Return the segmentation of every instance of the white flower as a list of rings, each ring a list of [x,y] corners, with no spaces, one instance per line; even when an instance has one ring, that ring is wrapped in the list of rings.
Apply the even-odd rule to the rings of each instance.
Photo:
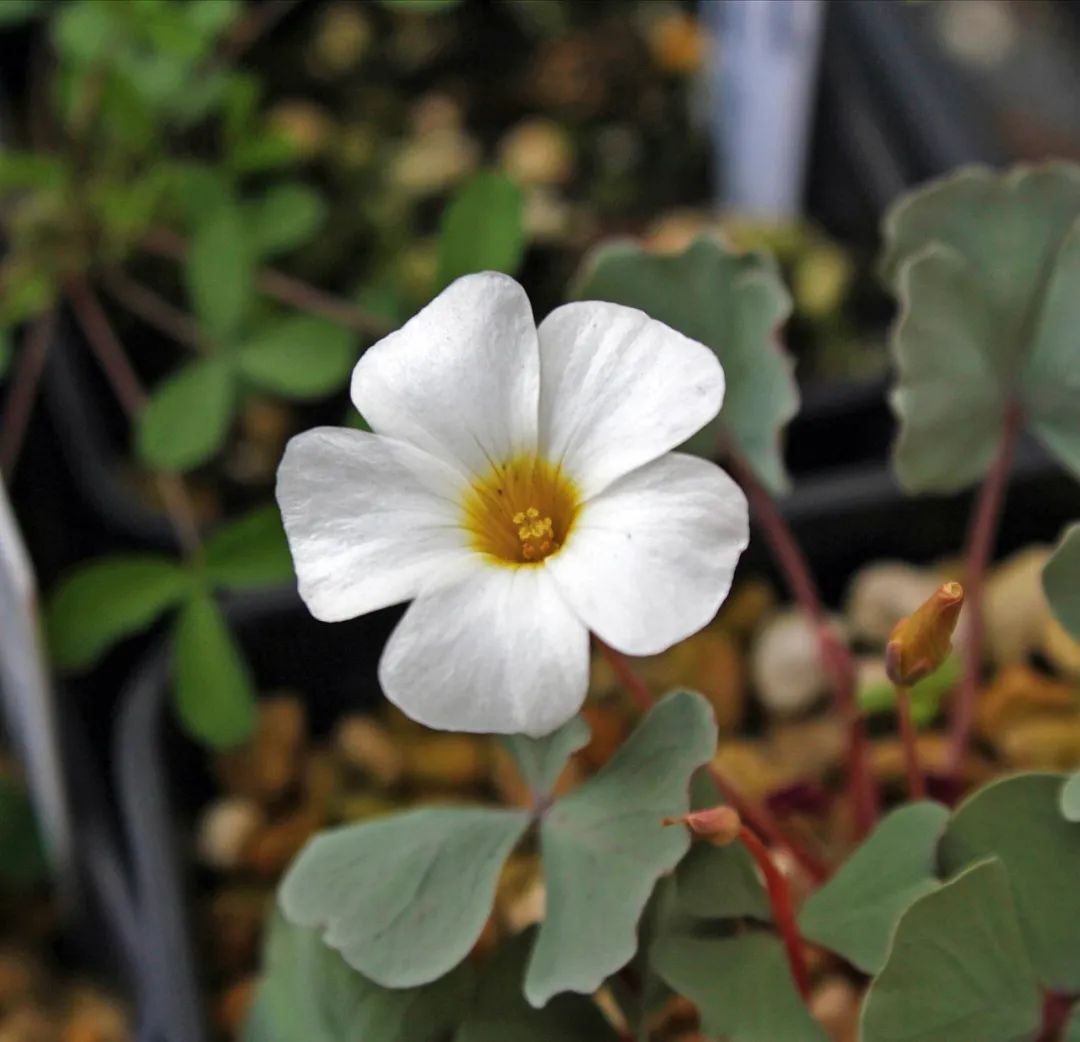
[[[415,719],[434,728],[542,735],[561,725],[580,708],[588,683],[589,632],[631,656],[657,653],[705,626],[724,599],[748,535],[747,505],[741,490],[721,469],[699,458],[669,452],[718,414],[724,394],[723,370],[711,351],[634,309],[595,301],[557,308],[536,328],[525,292],[509,277],[488,272],[459,279],[401,328],[370,348],[354,368],[352,400],[376,433],[321,427],[291,439],[279,469],[277,493],[303,599],[317,619],[335,622],[412,599],[382,655],[379,677],[387,697]]]

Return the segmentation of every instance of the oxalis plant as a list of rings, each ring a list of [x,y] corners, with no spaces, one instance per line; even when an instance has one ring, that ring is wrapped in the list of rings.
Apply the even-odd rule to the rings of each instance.
[[[526,297],[513,280],[491,273],[463,277],[360,359],[351,391],[372,432],[320,428],[294,438],[279,469],[278,497],[302,595],[314,615],[329,622],[411,600],[381,659],[380,679],[387,698],[427,726],[501,734],[532,796],[529,809],[437,806],[379,818],[318,836],[299,855],[284,881],[248,1032],[249,1041],[370,1038],[407,1041],[648,1039],[650,1018],[673,993],[696,1005],[705,1037],[750,1042],[826,1039],[808,1007],[811,950],[827,950],[865,984],[859,1033],[864,1042],[1008,1042],[1080,1038],[1080,844],[1080,780],[1047,771],[1004,776],[948,805],[926,798],[909,692],[943,667],[965,598],[970,621],[960,691],[952,706],[953,757],[932,791],[956,792],[979,682],[979,600],[1017,433],[1028,428],[1067,469],[1080,472],[1080,236],[1080,169],[1058,165],[1012,171],[966,170],[902,199],[886,218],[883,272],[900,305],[891,340],[896,363],[897,475],[911,492],[951,492],[979,482],[962,585],[950,581],[893,631],[884,656],[906,755],[910,801],[884,811],[866,764],[866,734],[847,645],[828,626],[810,573],[773,500],[786,489],[779,434],[798,406],[789,364],[775,336],[789,305],[771,262],[702,238],[678,256],[652,256],[631,245],[606,245],[586,262],[570,302],[535,326]],[[654,701],[623,656],[655,653],[704,626],[724,599],[748,535],[748,505],[815,628],[848,734],[847,798],[852,846],[839,864],[796,841],[765,808],[747,799],[713,766],[717,726],[703,696],[680,690]],[[586,693],[590,638],[609,659],[643,714],[636,730],[601,771],[567,794],[555,786],[564,764],[590,737],[578,710]],[[488,918],[503,861],[522,843],[538,848],[547,892],[543,921],[482,960],[470,956]],[[1072,527],[1045,570],[1045,590],[1061,623],[1080,638],[1080,528]],[[719,454],[739,483],[691,450]]]

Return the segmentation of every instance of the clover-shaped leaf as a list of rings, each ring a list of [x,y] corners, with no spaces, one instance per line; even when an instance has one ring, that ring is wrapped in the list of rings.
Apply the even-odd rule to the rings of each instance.
[[[352,333],[343,327],[321,319],[308,316],[291,316],[277,320],[254,333],[236,348],[237,367],[242,376],[254,386],[285,396],[303,399],[322,396],[338,389],[345,383],[356,360],[357,350]]]
[[[535,1006],[541,1006],[563,990],[590,993],[635,955],[637,923],[659,877],[673,869],[686,851],[690,840],[683,829],[662,828],[661,818],[686,812],[691,773],[711,758],[716,746],[716,724],[710,704],[697,693],[677,692],[658,702],[612,759],[597,775],[555,804],[543,819],[541,830],[542,861],[547,888],[547,910],[526,976],[526,997]]]
[[[916,901],[900,918],[883,971],[872,982],[863,1006],[860,1037],[865,1042],[1014,1042],[1031,1037],[1041,1022],[1041,992],[1023,940],[1005,868],[995,858],[974,865],[937,890]]]
[[[827,1036],[806,1010],[793,984],[790,971],[780,940],[768,933],[756,930],[729,937],[672,935],[660,938],[652,949],[653,966],[671,988],[690,999],[700,1009],[704,1034],[742,1042],[825,1042]]]
[[[505,740],[525,781],[537,802],[549,798],[559,776],[571,755],[585,746],[590,741],[590,730],[588,724],[580,717],[575,717],[549,735],[539,738],[534,738],[524,735],[509,735]]]
[[[826,885],[808,898],[798,919],[804,936],[834,951],[865,972],[874,974],[884,965],[893,931],[903,912],[918,899],[940,887],[934,872],[937,846],[950,812],[939,804],[926,801],[901,807],[886,817]]]
[[[1039,977],[1048,988],[1069,992],[1080,990],[1080,946],[1077,942],[1077,924],[1080,918],[1080,829],[1062,816],[1059,802],[1064,775],[1039,772],[1006,777],[981,788],[954,812],[939,847],[941,863],[946,872],[955,872],[971,862],[993,856],[999,859],[1007,872],[1023,934]]]
[[[204,544],[202,562],[206,575],[213,585],[235,590],[254,588],[290,582],[293,578],[293,567],[279,510],[272,504],[253,511],[216,529]]]
[[[348,966],[338,953],[324,944],[315,930],[296,927],[276,914],[271,921],[264,949],[262,975],[243,1037],[244,1042],[348,1042],[358,1039],[377,1039],[381,1042],[439,1042],[464,1019],[472,997],[473,975],[467,962],[441,979],[419,988],[395,990],[381,988]]]
[[[1067,528],[1043,572],[1043,586],[1050,608],[1058,620],[1076,639],[1080,641],[1080,522]]]
[[[614,1042],[619,1037],[592,1000],[576,995],[561,995],[554,998],[542,1010],[533,1009],[521,995],[525,966],[536,931],[530,929],[509,940],[490,959],[480,976],[472,1010],[454,1037],[454,1042]]]
[[[1080,474],[1080,353],[1073,333],[1080,318],[1080,167],[1050,164],[1002,173],[972,167],[915,192],[898,202],[886,218],[882,271],[900,301],[900,314],[890,337],[899,375],[891,400],[902,425],[893,460],[901,482],[914,492],[952,492],[979,480],[994,458],[1009,410],[1019,410],[1028,426],[1065,466]]]
[[[761,254],[741,254],[730,251],[714,238],[700,237],[679,255],[654,255],[633,244],[603,245],[586,259],[573,291],[577,299],[601,300],[637,308],[711,348],[720,359],[726,374],[726,397],[720,416],[691,438],[684,447],[706,457],[716,453],[718,429],[728,432],[761,480],[774,492],[784,492],[790,483],[782,459],[782,431],[798,410],[799,398],[790,360],[777,337],[778,330],[791,312],[791,301],[771,259]]]
[[[414,987],[434,981],[459,963],[475,943],[490,912],[499,873],[506,858],[531,821],[527,812],[472,807],[423,809],[335,830],[314,838],[289,870],[280,891],[281,908],[293,924],[320,928],[324,942],[339,951],[351,966],[386,988]]]

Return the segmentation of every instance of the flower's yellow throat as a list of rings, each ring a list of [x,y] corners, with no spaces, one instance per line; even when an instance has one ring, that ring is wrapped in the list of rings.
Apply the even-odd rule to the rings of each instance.
[[[464,523],[475,549],[500,563],[512,566],[536,565],[558,551],[565,542],[579,509],[580,497],[577,489],[564,473],[546,461],[529,456],[520,456],[492,468],[487,475],[473,482],[464,498]]]

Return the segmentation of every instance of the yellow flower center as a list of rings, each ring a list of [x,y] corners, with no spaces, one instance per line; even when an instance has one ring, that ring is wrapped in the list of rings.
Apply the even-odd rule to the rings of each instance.
[[[560,470],[544,460],[522,455],[494,467],[485,476],[473,482],[464,499],[464,526],[469,532],[473,548],[500,563],[516,566],[537,564],[560,549],[565,542],[577,515],[580,499],[577,488]]]

